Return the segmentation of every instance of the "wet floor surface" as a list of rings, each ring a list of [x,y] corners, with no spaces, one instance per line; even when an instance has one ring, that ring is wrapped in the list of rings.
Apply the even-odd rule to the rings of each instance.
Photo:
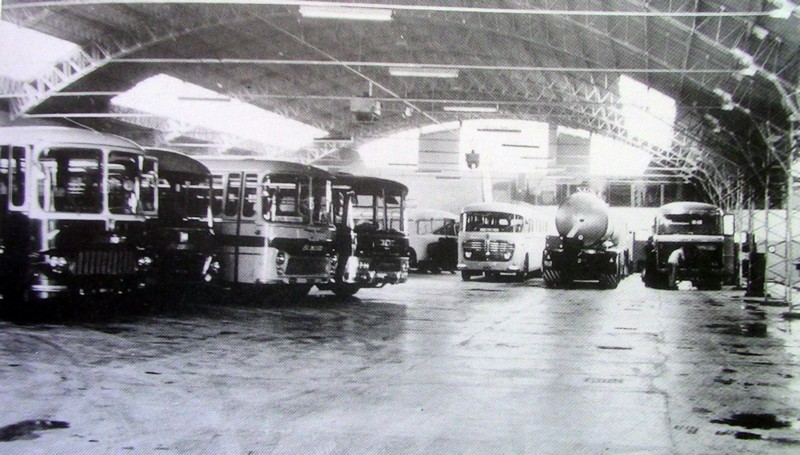
[[[637,275],[624,280],[618,289],[605,291],[584,288],[568,290],[544,289],[536,278],[523,283],[478,281],[462,282],[458,276],[414,275],[408,283],[360,292],[357,297],[342,302],[324,293],[313,293],[301,302],[276,305],[251,296],[235,298],[206,293],[176,302],[129,302],[59,311],[59,317],[23,322],[0,322],[0,453],[658,453],[800,453],[800,322],[781,319],[783,308],[743,301],[741,291],[706,292],[644,289]]]

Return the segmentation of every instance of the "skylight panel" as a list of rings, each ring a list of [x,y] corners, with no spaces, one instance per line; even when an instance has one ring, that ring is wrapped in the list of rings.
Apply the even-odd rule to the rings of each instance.
[[[58,62],[63,60],[79,49],[76,44],[33,30],[21,27],[5,21],[0,21],[0,71],[0,76],[4,76],[10,79],[23,82],[32,80],[43,74]]]
[[[598,176],[643,176],[652,158],[647,152],[615,139],[598,134],[592,134],[590,138],[590,174]]]
[[[620,99],[623,104],[622,111],[626,127],[631,135],[652,144],[665,149],[671,149],[674,132],[674,126],[676,115],[676,103],[672,98],[629,77],[622,75],[619,80],[619,89]]]
[[[110,101],[116,105],[143,112],[149,113],[236,136],[289,150],[296,150],[312,144],[314,138],[325,136],[327,132],[312,126],[285,117],[188,82],[163,74],[144,80],[125,93],[115,97]]]

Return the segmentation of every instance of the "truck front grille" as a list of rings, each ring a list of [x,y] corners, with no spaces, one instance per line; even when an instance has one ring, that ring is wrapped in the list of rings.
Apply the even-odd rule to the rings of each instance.
[[[78,254],[77,261],[74,272],[75,275],[121,275],[135,273],[137,266],[137,258],[135,252],[131,251],[83,251]]]

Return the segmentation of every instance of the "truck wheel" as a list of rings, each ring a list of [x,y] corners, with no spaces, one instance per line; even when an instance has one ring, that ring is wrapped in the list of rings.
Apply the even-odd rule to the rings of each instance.
[[[472,273],[467,271],[461,271],[461,277],[463,281],[470,281],[471,277],[472,277]]]
[[[561,279],[560,272],[551,270],[546,270],[542,272],[543,280],[545,287],[550,288],[555,288],[561,285]]]
[[[617,275],[611,274],[604,274],[606,275],[601,275],[600,280],[600,284],[603,289],[613,289],[617,288],[619,280]]]

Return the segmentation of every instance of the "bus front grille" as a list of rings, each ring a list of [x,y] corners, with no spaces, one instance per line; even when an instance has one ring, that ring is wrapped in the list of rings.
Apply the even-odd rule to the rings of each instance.
[[[483,240],[477,240],[473,239],[471,240],[465,240],[463,247],[465,251],[483,251],[485,248],[485,244]]]
[[[291,257],[288,262],[285,273],[288,275],[322,275],[328,273],[328,258],[324,256],[315,256],[313,257]]]
[[[115,275],[128,274],[136,272],[137,259],[135,253],[131,251],[85,251],[79,253],[74,273],[77,275]]]

